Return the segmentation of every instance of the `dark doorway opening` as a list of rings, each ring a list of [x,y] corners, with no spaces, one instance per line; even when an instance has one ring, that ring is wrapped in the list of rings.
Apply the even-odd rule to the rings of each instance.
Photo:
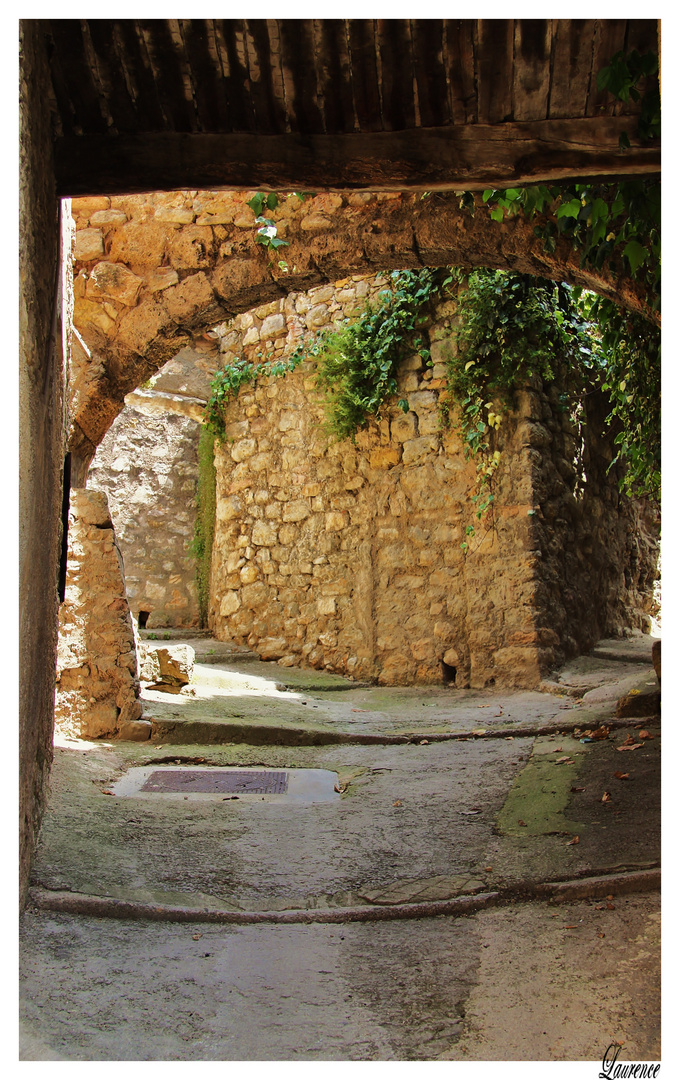
[[[146,628],[148,618],[151,612],[144,610],[140,610],[138,616],[138,625],[140,629]]]
[[[455,685],[457,670],[454,666],[448,664],[442,660],[441,662],[442,676],[444,685]]]

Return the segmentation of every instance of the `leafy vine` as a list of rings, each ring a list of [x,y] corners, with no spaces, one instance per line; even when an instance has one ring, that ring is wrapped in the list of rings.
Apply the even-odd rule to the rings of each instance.
[[[428,362],[430,358],[429,343],[423,329],[428,320],[427,311],[435,297],[445,293],[453,281],[453,274],[446,270],[424,268],[420,270],[393,271],[390,275],[389,287],[379,294],[379,303],[374,308],[369,302],[355,322],[346,319],[341,329],[320,331],[311,343],[299,346],[294,357],[316,356],[318,362],[317,385],[325,394],[326,430],[334,439],[354,439],[358,430],[365,426],[370,418],[379,416],[384,403],[397,392],[396,367],[405,356],[416,352]],[[402,398],[397,404],[408,413],[408,402]]]
[[[241,386],[253,383],[262,377],[281,377],[294,370],[305,358],[298,350],[286,360],[273,361],[269,358],[252,362],[242,356],[227,365],[216,373],[211,381],[211,393],[204,410],[205,426],[220,442],[224,441],[226,433],[224,411],[231,400],[238,396]]]
[[[459,432],[468,458],[478,458],[476,485],[471,498],[480,522],[490,510],[494,501],[494,479],[502,460],[500,451],[494,444],[513,390],[533,376],[539,376],[545,383],[553,383],[559,369],[563,376],[562,407],[571,408],[582,392],[590,371],[596,367],[590,327],[575,301],[571,287],[528,275],[483,269],[471,272],[466,278],[462,271],[453,272],[461,284],[457,306],[454,355],[447,362],[447,397],[443,409],[445,423],[449,423],[451,406],[457,406]],[[462,548],[466,553],[476,528],[468,524]]]

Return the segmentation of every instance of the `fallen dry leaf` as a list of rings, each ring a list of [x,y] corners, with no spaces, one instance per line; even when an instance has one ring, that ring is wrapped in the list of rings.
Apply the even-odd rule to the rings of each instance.
[[[563,752],[563,748],[561,746],[554,749],[553,752]]]
[[[645,730],[638,731],[638,737],[641,739],[653,739],[654,735]]]
[[[394,807],[398,807],[402,806],[402,804],[401,800],[396,800],[393,804]]]
[[[603,938],[606,936],[604,932],[600,932],[599,934],[598,932],[598,936],[599,938]]]
[[[568,842],[566,846],[569,846],[577,844],[580,842],[580,836],[576,835]]]
[[[420,745],[429,745],[429,740],[425,739],[422,739],[419,744]]]
[[[578,928],[578,925],[568,925],[563,928],[569,930],[571,929],[575,929]]]
[[[112,796],[114,795],[114,792],[108,789],[104,789],[103,791],[102,789],[102,794]]]
[[[630,779],[629,773],[627,772],[616,771],[613,775],[616,778],[621,780]]]
[[[613,894],[609,894],[606,896],[606,900],[611,901],[613,901],[614,897],[614,895]]]
[[[197,934],[192,935],[193,940],[196,941],[200,940],[202,936],[203,935],[199,933]]]
[[[605,791],[602,796],[601,801],[603,802],[607,802],[611,801],[611,794],[607,791]]]
[[[609,739],[610,729],[605,726],[602,726],[592,731],[585,732],[589,737],[595,739]]]
[[[478,736],[484,735],[486,733],[486,729],[476,729],[471,732],[471,734]]]
[[[570,790],[572,791],[570,792],[581,792],[585,791],[585,787],[580,787],[572,786]]]
[[[349,782],[337,785],[334,785],[334,791],[341,794],[345,792],[349,786]]]
[[[620,746],[616,748],[619,751],[631,751],[643,747],[644,743],[635,743],[628,745],[624,743]]]
[[[520,819],[518,819],[518,825],[522,827],[526,827],[526,823],[524,820]]]
[[[615,910],[615,906],[612,902],[607,902],[606,906],[607,910]]]
[[[485,870],[485,871],[489,872],[493,870],[493,868],[492,866],[488,866],[484,868]]]

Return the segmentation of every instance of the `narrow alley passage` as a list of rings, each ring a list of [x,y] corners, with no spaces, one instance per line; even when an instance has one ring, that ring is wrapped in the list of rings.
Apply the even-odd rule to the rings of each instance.
[[[616,716],[618,702],[656,693],[648,637],[603,644],[564,669],[543,692],[365,687],[331,675],[267,664],[206,638],[192,641],[197,656],[192,683],[180,694],[144,689],[145,713],[153,721],[151,742],[61,740],[55,749],[51,799],[34,868],[29,907],[23,917],[23,1060],[599,1060],[612,1040],[623,1043],[621,1061],[659,1058],[659,785],[660,727],[657,716]],[[200,769],[203,773],[256,768],[261,774],[323,769],[333,780],[324,798],[261,794],[156,793],[131,781]]]

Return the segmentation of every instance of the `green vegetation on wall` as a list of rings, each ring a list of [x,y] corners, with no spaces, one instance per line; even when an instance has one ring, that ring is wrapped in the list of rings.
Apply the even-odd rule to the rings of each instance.
[[[319,332],[312,343],[303,345],[297,352],[307,357],[316,357],[318,365],[317,384],[325,398],[326,430],[334,439],[355,438],[358,430],[365,427],[370,418],[378,417],[385,402],[397,393],[397,368],[401,360],[415,352],[428,362],[430,358],[429,342],[425,329],[433,301],[447,292],[454,280],[451,271],[425,268],[417,271],[395,271],[389,275],[389,287],[380,293],[378,306],[367,305],[355,321],[346,320],[340,331],[328,330]],[[409,405],[403,398],[398,404],[407,413]]]
[[[205,628],[208,623],[208,614],[211,562],[215,525],[216,493],[216,478],[214,462],[214,434],[207,426],[202,426],[199,437],[198,452],[199,471],[196,498],[197,512],[194,539],[192,546],[192,552],[196,560],[196,576],[200,626]]]

